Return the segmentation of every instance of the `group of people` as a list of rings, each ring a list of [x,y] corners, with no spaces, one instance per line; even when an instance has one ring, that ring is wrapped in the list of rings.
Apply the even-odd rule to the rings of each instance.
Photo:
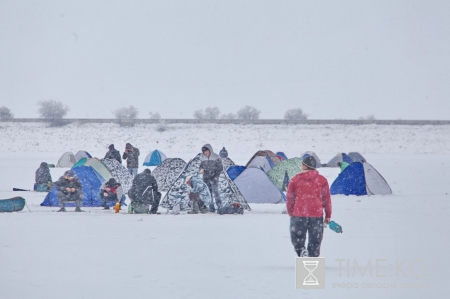
[[[192,209],[191,213],[200,213],[213,212],[222,207],[219,190],[219,177],[223,169],[222,163],[219,156],[213,150],[210,144],[205,144],[202,148],[201,163],[199,169],[199,174],[187,177],[186,182],[188,189],[188,194],[191,201]],[[156,214],[158,210],[161,194],[158,190],[156,178],[152,175],[150,169],[145,169],[142,173],[137,174],[138,166],[139,149],[134,147],[127,142],[125,151],[121,157],[119,152],[115,149],[112,143],[104,158],[110,159],[114,159],[121,163],[122,159],[127,160],[127,167],[133,178],[132,186],[128,193],[132,206],[132,210],[136,213],[145,213]],[[57,193],[60,208],[59,212],[65,212],[65,202],[75,202],[76,206],[75,211],[80,213],[83,197],[82,186],[74,170],[68,170],[54,183]],[[112,204],[117,202],[121,205],[125,204],[125,196],[122,186],[115,178],[112,178],[102,184],[99,191],[99,196],[101,200],[101,204],[104,209],[109,209]],[[47,163],[42,162],[39,168],[36,172],[36,184],[38,191],[49,191],[53,185],[49,169]]]
[[[316,160],[311,155],[302,160],[302,171],[290,180],[286,196],[286,202],[287,212],[290,217],[290,229],[291,241],[298,256],[319,257],[323,236],[324,224],[328,224],[331,220],[332,206],[328,182],[316,169]],[[185,182],[188,188],[188,194],[192,208],[190,214],[213,212],[222,207],[219,190],[219,177],[223,169],[222,163],[219,155],[215,154],[210,144],[206,144],[202,147],[201,162],[198,174],[186,177]],[[131,203],[134,213],[145,213],[156,214],[158,210],[161,194],[158,190],[157,181],[148,168],[137,175],[139,150],[128,143],[122,158],[127,160],[127,167],[134,178],[132,186],[128,193]],[[55,182],[60,208],[59,212],[65,212],[65,202],[76,202],[75,212],[80,212],[83,198],[82,186],[74,170],[69,170]],[[109,209],[109,204],[117,202],[123,204],[125,199],[122,185],[112,178],[102,184],[99,191],[104,209]],[[49,190],[53,184],[47,163],[43,162],[36,172],[36,185],[39,190]],[[111,144],[105,158],[112,159],[122,162],[119,152]],[[340,168],[348,166],[341,163]],[[307,237],[308,241],[307,247],[305,244]]]
[[[107,148],[109,149],[104,158],[107,159],[112,159],[117,160],[120,164],[122,163],[122,159],[127,161],[127,168],[133,177],[137,175],[139,163],[139,157],[140,153],[139,149],[133,146],[129,143],[126,143],[125,149],[122,158],[118,150],[115,149],[114,144],[112,144]]]

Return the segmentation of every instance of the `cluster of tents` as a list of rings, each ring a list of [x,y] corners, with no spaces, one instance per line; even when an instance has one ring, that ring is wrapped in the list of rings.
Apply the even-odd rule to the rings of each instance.
[[[249,203],[277,203],[285,201],[285,195],[290,179],[301,171],[302,159],[308,156],[312,156],[316,159],[317,167],[338,167],[338,162],[345,162],[349,164],[332,184],[330,188],[330,194],[359,195],[391,194],[392,192],[386,181],[362,155],[356,152],[347,154],[339,153],[327,163],[321,164],[319,157],[313,152],[306,152],[300,157],[289,158],[282,152],[273,152],[269,150],[261,150],[255,153],[245,165],[235,165],[224,148],[220,154],[223,166],[223,170],[219,178],[219,187],[222,201],[225,206],[237,201],[243,208],[250,210]],[[83,206],[100,206],[100,199],[98,193],[99,188],[102,183],[112,177],[122,184],[126,195],[132,183],[132,177],[124,166],[115,160],[92,158],[90,154],[85,151],[80,151],[75,155],[66,152],[59,160],[56,167],[72,167],[80,178],[85,196],[83,202]],[[142,166],[156,166],[152,173],[156,178],[160,191],[167,192],[159,205],[170,210],[177,206],[182,210],[188,209],[189,200],[185,181],[186,177],[199,173],[200,153],[187,163],[179,158],[169,158],[159,150],[154,150],[147,155]],[[48,206],[54,206],[58,205],[55,189],[53,188],[41,205]]]

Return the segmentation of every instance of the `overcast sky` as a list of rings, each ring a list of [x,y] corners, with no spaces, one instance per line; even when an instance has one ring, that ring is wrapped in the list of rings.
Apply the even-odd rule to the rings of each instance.
[[[196,0],[191,1],[149,0],[138,1],[88,0],[67,1],[57,0],[28,1],[20,0],[0,0],[0,106],[8,106],[17,117],[38,117],[38,100],[55,99],[71,107],[68,117],[113,118],[112,111],[120,107],[132,105],[139,109],[139,118],[148,118],[150,111],[160,113],[163,118],[193,118],[194,110],[216,106],[223,113],[235,113],[246,104],[261,110],[260,118],[283,118],[286,109],[301,108],[313,119],[353,119],[372,114],[378,119],[450,119],[450,0],[419,1],[413,0],[294,1]]]

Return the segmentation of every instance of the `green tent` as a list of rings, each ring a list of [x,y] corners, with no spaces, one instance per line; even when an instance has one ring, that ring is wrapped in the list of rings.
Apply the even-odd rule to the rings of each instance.
[[[287,191],[287,186],[292,177],[297,174],[301,172],[302,159],[298,158],[292,158],[290,159],[281,161],[274,166],[267,174],[272,181],[277,187],[279,189],[283,191]]]

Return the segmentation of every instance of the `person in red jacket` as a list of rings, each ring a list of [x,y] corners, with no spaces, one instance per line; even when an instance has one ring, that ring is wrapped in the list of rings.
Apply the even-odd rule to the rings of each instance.
[[[291,241],[298,256],[318,257],[320,254],[320,248],[323,236],[323,224],[329,224],[332,211],[332,206],[328,182],[316,169],[316,162],[313,156],[309,156],[304,159],[302,163],[302,172],[294,176],[290,182],[288,187],[286,204],[288,213],[290,217],[290,227]],[[308,233],[308,245],[305,249],[305,241]],[[325,209],[325,221],[323,218],[323,212]]]

